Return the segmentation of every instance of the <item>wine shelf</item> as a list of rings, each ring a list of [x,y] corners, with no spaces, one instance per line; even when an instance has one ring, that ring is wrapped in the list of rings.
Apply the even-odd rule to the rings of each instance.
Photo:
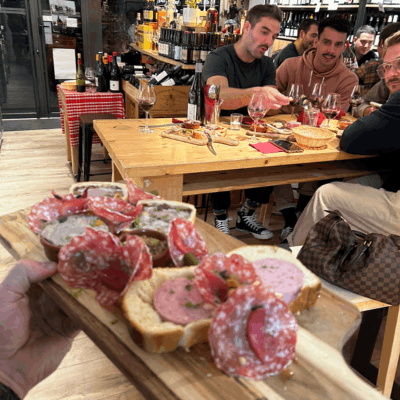
[[[149,56],[162,62],[165,62],[172,65],[177,65],[181,64],[182,68],[182,69],[189,70],[193,70],[195,69],[195,65],[190,64],[185,64],[181,62],[165,57],[161,56],[156,52],[154,51],[141,49],[141,48],[137,46],[133,43],[129,45],[135,50],[141,53]]]

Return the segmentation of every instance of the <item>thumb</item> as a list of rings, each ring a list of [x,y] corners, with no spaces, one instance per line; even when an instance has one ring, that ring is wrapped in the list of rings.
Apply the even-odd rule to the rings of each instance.
[[[57,273],[57,264],[52,262],[35,262],[37,261],[23,259],[16,263],[3,282],[1,286],[13,290],[8,290],[17,294],[24,295],[30,288],[31,284],[40,282]]]

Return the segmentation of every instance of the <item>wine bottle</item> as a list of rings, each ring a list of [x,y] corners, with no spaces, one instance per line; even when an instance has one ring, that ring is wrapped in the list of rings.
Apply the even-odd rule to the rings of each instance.
[[[188,112],[187,119],[192,120],[200,121],[203,126],[204,124],[205,113],[204,98],[204,90],[202,82],[202,73],[203,65],[200,59],[196,60],[195,74],[194,79],[189,91],[188,100]]]
[[[182,64],[179,64],[168,70],[165,70],[150,79],[149,84],[157,85],[161,85],[161,84],[169,79],[174,77],[182,68]]]
[[[110,91],[113,92],[120,92],[121,88],[121,75],[118,64],[117,63],[117,53],[113,52],[111,67],[110,72]]]
[[[78,60],[78,66],[76,76],[77,93],[78,92],[84,92],[86,91],[85,80],[84,67],[82,62],[81,55],[80,53],[77,54]]]
[[[378,46],[380,41],[380,35],[382,31],[385,27],[386,21],[386,17],[384,16],[381,24],[378,28],[377,32],[376,33],[374,44],[374,46]]]
[[[183,32],[182,45],[182,62],[185,64],[189,64],[191,60],[190,45],[189,46],[190,38],[190,33],[188,32]]]
[[[292,20],[292,11],[290,11],[288,19],[286,25],[284,35],[286,37],[290,37],[291,32]]]
[[[170,29],[170,38],[168,50],[168,56],[170,59],[174,59],[175,47],[175,32],[177,32],[173,29]]]
[[[177,30],[176,32],[175,30],[175,36],[174,45],[175,43],[174,52],[174,60],[177,61],[181,61],[182,57],[182,49],[181,40],[182,32],[181,30]]]
[[[213,32],[214,30],[214,26],[217,25],[218,27],[219,19],[218,12],[216,8],[215,7],[215,0],[210,0],[210,6],[206,14],[206,33]]]
[[[346,65],[349,69],[354,70],[358,68],[358,66],[356,56],[352,50],[351,50],[349,41],[347,41],[346,44],[346,48],[345,55],[343,60]]]
[[[208,34],[204,32],[201,32],[200,35],[201,48],[200,49],[200,58],[202,61],[204,63],[208,54],[208,47],[207,38]]]
[[[195,64],[196,62],[200,57],[200,51],[201,47],[199,43],[199,33],[195,32],[194,32],[192,33],[191,34],[192,51],[191,58],[191,64]]]
[[[102,59],[102,54],[100,51],[100,53],[96,55],[96,60],[98,59],[99,60],[98,69],[97,68],[95,72],[95,76],[96,88],[97,92],[107,92],[108,90],[104,63]]]

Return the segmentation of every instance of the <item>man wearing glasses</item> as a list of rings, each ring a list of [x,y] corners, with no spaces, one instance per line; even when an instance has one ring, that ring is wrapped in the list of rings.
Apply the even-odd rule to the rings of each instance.
[[[340,143],[341,149],[352,154],[375,154],[383,156],[381,160],[393,169],[386,179],[376,174],[355,180],[351,183],[338,182],[327,184],[319,188],[302,214],[293,232],[288,239],[289,245],[299,245],[303,244],[310,228],[327,214],[325,210],[340,210],[352,229],[363,233],[400,234],[400,182],[399,178],[400,168],[400,136],[399,132],[400,120],[400,32],[396,32],[385,41],[385,49],[384,62],[377,69],[379,76],[384,79],[391,94],[390,99],[381,108],[367,116],[358,120],[344,130]]]

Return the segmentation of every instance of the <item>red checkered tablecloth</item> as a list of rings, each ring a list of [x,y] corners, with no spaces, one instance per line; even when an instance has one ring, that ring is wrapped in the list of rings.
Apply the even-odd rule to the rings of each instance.
[[[109,92],[105,93],[89,92],[80,93],[73,91],[65,90],[61,85],[57,85],[60,111],[62,132],[65,134],[64,121],[61,110],[62,108],[62,103],[60,99],[59,91],[62,90],[65,95],[71,146],[78,146],[79,136],[79,116],[83,114],[112,114],[118,118],[125,118],[125,113],[123,95],[122,93],[113,93]],[[101,141],[97,134],[93,134],[93,143],[101,143]]]

